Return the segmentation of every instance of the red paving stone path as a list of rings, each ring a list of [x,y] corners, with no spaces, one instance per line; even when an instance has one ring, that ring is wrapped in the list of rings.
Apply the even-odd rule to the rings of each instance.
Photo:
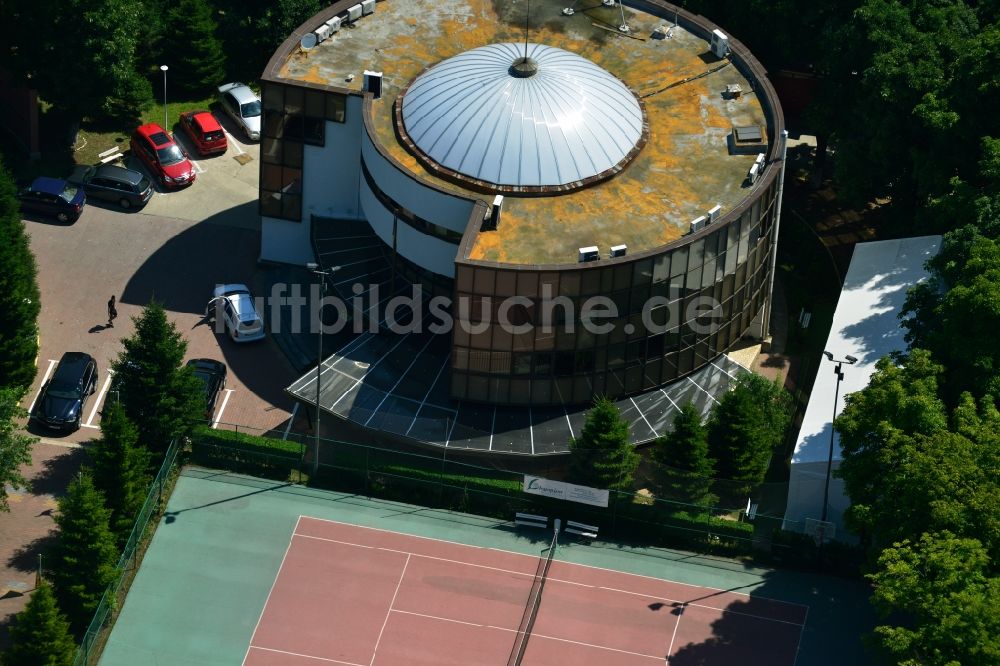
[[[513,645],[538,562],[535,557],[304,517],[300,518],[243,662],[248,666],[296,666],[314,663],[458,666],[505,664]],[[611,666],[649,666],[675,657],[677,663],[793,666],[807,611],[805,606],[558,561],[553,561],[523,664],[536,666],[566,663]],[[703,646],[711,650],[711,658],[688,661]],[[712,637],[720,623],[725,624],[725,642]]]

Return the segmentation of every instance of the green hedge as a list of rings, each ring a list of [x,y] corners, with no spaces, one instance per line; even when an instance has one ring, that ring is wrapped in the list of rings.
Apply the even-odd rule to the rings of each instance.
[[[203,426],[196,430],[191,437],[192,441],[191,462],[208,467],[218,467],[240,473],[268,478],[287,479],[291,471],[299,466],[303,455],[303,447],[299,443],[263,437],[227,430],[216,430]]]

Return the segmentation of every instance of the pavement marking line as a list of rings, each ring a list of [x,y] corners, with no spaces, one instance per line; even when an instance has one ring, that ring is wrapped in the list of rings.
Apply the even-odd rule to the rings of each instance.
[[[99,430],[99,426],[94,425],[82,424],[81,424],[80,428],[85,428]]]
[[[795,659],[793,661],[793,666],[797,666],[798,659],[801,653],[801,646],[802,640],[804,633],[805,628],[808,621],[808,616],[809,608],[807,605],[804,619],[800,629],[799,639],[797,643]]]
[[[189,159],[197,174],[202,174],[207,171],[199,164],[199,162],[193,159]]]
[[[301,520],[302,516],[299,516],[293,529],[292,534],[289,538],[289,542],[278,568],[262,608],[253,632],[251,636],[251,640],[248,646],[247,651],[242,662],[244,665],[249,654],[253,646],[253,640],[259,627],[261,621],[266,610],[267,605],[273,592],[288,554],[292,546],[293,537],[298,528],[299,523]]]
[[[224,411],[226,407],[230,396],[235,389],[225,389],[226,394],[223,400],[222,404],[218,410],[216,417],[212,424],[211,428],[216,429],[222,417]]]
[[[377,655],[377,651],[385,628],[388,622],[390,616],[393,610],[393,606],[397,597],[402,582],[405,576],[406,570],[410,560],[411,554],[407,554],[407,558],[404,564],[396,589],[392,598],[381,629],[374,648],[370,666],[373,666]]]
[[[113,371],[109,370],[108,374],[100,392],[95,400],[94,404],[89,417],[86,423],[82,424],[85,427],[93,427],[92,424],[95,416],[110,386],[113,375]]]
[[[283,440],[287,440],[290,430],[295,419],[297,414],[297,412],[301,403],[295,402],[293,409],[290,416],[288,424],[285,429],[282,438]]]
[[[43,437],[38,437],[38,443],[65,448],[82,448],[81,444],[73,442],[62,441]]]
[[[36,402],[41,392],[42,388],[48,380],[53,370],[54,365],[59,362],[55,360],[49,359],[49,364],[36,393],[30,405],[27,410],[30,415]]]
[[[227,143],[237,150],[237,154],[241,155],[246,153],[241,147],[235,137],[231,134],[223,127],[223,130],[227,137]],[[222,124],[220,121],[220,127]]]

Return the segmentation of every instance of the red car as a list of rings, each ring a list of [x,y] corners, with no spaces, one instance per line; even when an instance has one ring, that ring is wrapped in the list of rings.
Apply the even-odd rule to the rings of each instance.
[[[227,138],[221,126],[213,115],[207,111],[191,111],[180,114],[180,125],[201,156],[226,153],[227,147]]]
[[[177,188],[194,182],[196,174],[186,152],[158,124],[150,123],[136,129],[131,139],[130,144],[132,153],[140,159],[151,173],[160,180],[165,188]]]

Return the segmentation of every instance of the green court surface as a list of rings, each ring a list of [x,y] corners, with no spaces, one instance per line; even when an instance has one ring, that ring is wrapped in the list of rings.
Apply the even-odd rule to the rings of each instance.
[[[106,645],[100,664],[107,666],[158,664],[177,666],[241,665],[300,516],[307,516],[476,546],[537,555],[548,546],[549,534],[513,529],[512,525],[498,520],[243,477],[229,473],[190,468],[183,472]],[[563,539],[557,555],[559,560],[801,604],[809,607],[796,664],[800,666],[868,663],[859,638],[874,625],[863,583],[836,578],[748,567],[734,561],[664,549],[638,549],[602,542],[585,544]],[[713,642],[723,645],[731,638],[719,633],[699,646],[698,654],[711,655]]]

